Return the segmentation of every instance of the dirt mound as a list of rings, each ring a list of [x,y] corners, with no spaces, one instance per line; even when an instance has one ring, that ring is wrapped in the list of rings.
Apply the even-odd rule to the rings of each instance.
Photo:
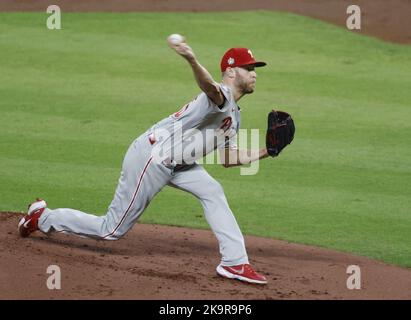
[[[215,300],[228,299],[232,300],[243,299],[411,299],[411,270],[389,265],[369,259],[325,249],[301,245],[266,238],[247,236],[246,243],[251,261],[270,281],[266,286],[250,285],[216,276],[215,268],[219,261],[217,241],[210,231],[156,225],[138,224],[120,241],[99,241],[61,234],[49,237],[38,232],[27,238],[19,238],[16,228],[22,214],[0,213],[0,299],[178,299]],[[347,290],[347,268],[351,265],[359,265],[361,272],[361,290]],[[51,265],[58,265],[61,271],[61,290],[51,290],[47,289],[47,268]]]
[[[212,0],[204,1],[182,0],[80,0],[56,0],[52,3],[59,5],[64,12],[77,11],[110,11],[117,12],[140,11],[189,11],[193,12],[212,11],[224,11],[255,10],[259,9],[285,11],[317,18],[345,27],[347,17],[346,8],[354,2],[350,0],[271,0]],[[358,0],[354,3],[360,6],[362,14],[362,28],[359,32],[381,38],[385,40],[402,43],[411,43],[411,0]],[[45,11],[50,4],[50,0],[1,0],[0,5],[0,11]]]

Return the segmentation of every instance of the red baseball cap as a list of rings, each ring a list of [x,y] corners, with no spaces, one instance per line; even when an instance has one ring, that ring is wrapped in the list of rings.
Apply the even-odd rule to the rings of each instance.
[[[239,67],[249,65],[253,65],[256,67],[262,67],[267,64],[264,62],[257,62],[254,58],[252,51],[247,48],[231,48],[226,52],[222,58],[220,66],[221,66],[221,72],[223,72],[229,67]]]

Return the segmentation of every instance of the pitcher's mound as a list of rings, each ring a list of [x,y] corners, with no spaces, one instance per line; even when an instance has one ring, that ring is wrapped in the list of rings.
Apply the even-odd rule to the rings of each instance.
[[[389,265],[366,258],[319,248],[252,236],[246,237],[246,244],[251,264],[268,278],[268,285],[252,285],[219,277],[215,271],[219,258],[217,241],[211,231],[156,225],[138,224],[120,241],[99,241],[61,234],[48,237],[37,231],[28,238],[19,238],[16,227],[22,214],[0,212],[0,299],[191,299],[201,300],[242,299],[411,299],[411,270]],[[359,266],[361,273],[361,290],[348,290],[347,285],[347,268],[351,265]],[[61,273],[61,290],[48,290],[47,280],[51,275],[46,272],[50,265],[59,266]]]

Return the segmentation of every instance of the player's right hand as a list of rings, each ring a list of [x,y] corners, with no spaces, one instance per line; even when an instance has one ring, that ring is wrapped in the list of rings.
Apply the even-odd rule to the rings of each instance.
[[[192,61],[196,59],[193,51],[191,47],[185,42],[181,42],[181,43],[172,46],[172,47],[176,52],[185,58],[189,61]]]

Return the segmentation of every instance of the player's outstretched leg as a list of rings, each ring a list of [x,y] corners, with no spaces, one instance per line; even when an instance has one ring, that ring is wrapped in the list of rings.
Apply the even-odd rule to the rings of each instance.
[[[72,209],[64,208],[52,210],[47,208],[45,204],[41,209],[41,213],[33,212],[36,215],[29,221],[33,221],[33,231],[27,233],[27,235],[38,229],[44,233],[57,232],[71,233],[76,235],[107,240],[116,240],[123,236],[134,224],[152,199],[168,182],[171,177],[170,171],[160,164],[154,162],[151,153],[151,146],[147,138],[143,135],[134,141],[129,148],[124,159],[120,179],[113,199],[105,216],[99,216]]]

